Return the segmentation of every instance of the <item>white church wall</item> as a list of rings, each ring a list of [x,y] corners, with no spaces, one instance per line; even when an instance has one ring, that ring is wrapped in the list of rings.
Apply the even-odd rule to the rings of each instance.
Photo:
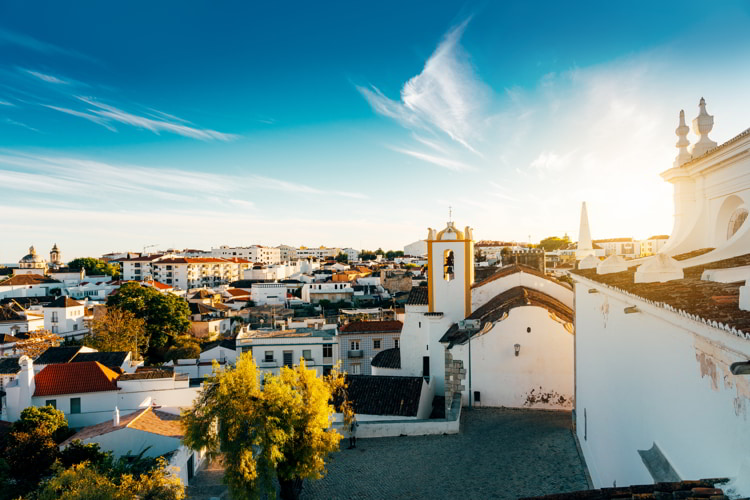
[[[655,442],[682,479],[732,476],[750,468],[750,427],[747,423],[750,397],[750,377],[731,375],[728,366],[733,362],[750,358],[750,342],[601,286],[579,277],[576,292],[576,431],[595,487],[648,483],[653,480],[638,454],[638,450],[649,450]],[[626,314],[623,309],[636,304],[640,312]],[[600,293],[588,293],[593,287]],[[746,496],[750,491],[739,492]]]
[[[455,322],[467,316],[465,300],[466,293],[470,293],[470,284],[465,263],[466,255],[466,245],[464,241],[445,240],[431,242],[431,261],[429,265],[430,278],[428,282],[432,288],[433,302],[432,312],[442,312],[446,317],[450,318]],[[446,279],[444,273],[444,259],[447,251],[453,251],[454,264],[453,269],[453,275],[450,279]],[[473,267],[473,255],[470,255],[471,265]]]
[[[493,298],[511,288],[518,286],[523,286],[540,291],[556,299],[572,309],[573,307],[573,291],[562,285],[536,275],[522,272],[517,272],[507,276],[494,280],[479,287],[472,289],[472,311],[474,311],[488,302]]]
[[[464,368],[471,371],[471,390],[480,392],[481,406],[568,410],[573,408],[574,378],[574,336],[566,331],[562,324],[551,319],[547,309],[534,306],[513,308],[506,319],[498,323],[487,333],[472,338],[471,345],[471,367],[469,367],[468,344],[453,346],[452,351],[454,360],[462,360]],[[467,376],[463,383],[466,388],[462,395],[462,404],[468,404],[469,380]],[[514,344],[520,344],[519,356],[515,356]]]

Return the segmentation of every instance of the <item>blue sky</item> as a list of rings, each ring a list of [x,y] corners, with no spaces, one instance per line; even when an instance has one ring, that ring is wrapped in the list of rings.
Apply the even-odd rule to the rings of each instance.
[[[113,7],[110,3],[6,2],[0,4],[0,223],[0,262],[15,262],[32,243],[45,252],[57,241],[67,258],[152,245],[206,248],[219,245],[278,244],[399,248],[445,222],[450,205],[458,224],[474,226],[476,238],[535,240],[565,232],[576,238],[580,201],[588,201],[593,237],[646,236],[671,231],[671,189],[657,174],[671,166],[679,109],[691,120],[703,95],[716,122],[711,138],[722,143],[749,126],[750,43],[748,3],[558,2],[379,2],[376,6],[345,2],[235,2],[130,2]]]

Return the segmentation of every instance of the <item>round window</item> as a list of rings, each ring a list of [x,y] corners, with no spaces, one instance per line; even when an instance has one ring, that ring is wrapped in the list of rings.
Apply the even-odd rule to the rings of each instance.
[[[731,238],[734,234],[738,231],[745,221],[748,215],[748,210],[741,208],[734,211],[729,220],[727,231],[727,239]]]

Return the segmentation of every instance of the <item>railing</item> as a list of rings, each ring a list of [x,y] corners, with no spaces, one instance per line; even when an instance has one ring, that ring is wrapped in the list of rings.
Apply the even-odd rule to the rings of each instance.
[[[266,368],[273,367],[277,367],[278,363],[276,359],[266,360],[268,359],[261,359],[259,362],[260,367],[264,367]]]
[[[362,358],[363,356],[363,350],[359,349],[361,350],[349,350],[348,353],[348,357],[351,358]]]

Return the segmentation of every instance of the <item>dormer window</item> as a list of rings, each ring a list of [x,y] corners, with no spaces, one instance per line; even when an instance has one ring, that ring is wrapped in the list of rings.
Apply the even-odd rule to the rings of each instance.
[[[450,281],[454,279],[454,252],[451,250],[446,250],[444,253],[444,281]]]

